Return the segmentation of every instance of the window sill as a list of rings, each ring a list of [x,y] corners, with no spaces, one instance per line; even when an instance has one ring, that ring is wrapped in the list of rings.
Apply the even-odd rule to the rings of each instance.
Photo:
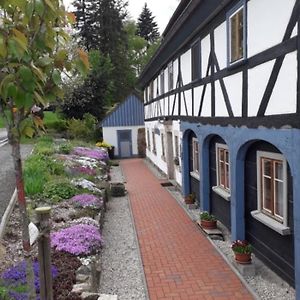
[[[198,172],[192,171],[191,173],[190,171],[190,176],[200,181],[200,176]]]
[[[227,67],[228,70],[233,70],[248,63],[248,59],[244,58],[242,59],[241,59],[235,62],[229,63],[229,65]]]
[[[282,235],[287,235],[291,234],[290,228],[280,223],[258,210],[254,210],[256,211],[251,211],[251,214],[253,218],[259,221],[265,225],[269,227],[275,231]]]
[[[221,187],[219,186],[213,186],[212,189],[214,192],[223,198],[227,201],[230,201],[230,193]]]

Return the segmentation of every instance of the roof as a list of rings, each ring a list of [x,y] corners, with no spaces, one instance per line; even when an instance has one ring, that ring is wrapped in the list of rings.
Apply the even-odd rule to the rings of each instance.
[[[181,0],[181,1],[169,22],[163,34],[162,43],[150,61],[145,67],[139,78],[139,85],[143,88],[147,85],[150,80],[157,76],[159,71],[170,61],[178,55],[186,45],[193,42],[201,30],[228,5],[235,0]]]
[[[102,127],[106,127],[127,126],[135,126],[144,125],[144,105],[140,97],[136,91],[134,91],[129,95],[121,102],[109,112],[99,125]]]

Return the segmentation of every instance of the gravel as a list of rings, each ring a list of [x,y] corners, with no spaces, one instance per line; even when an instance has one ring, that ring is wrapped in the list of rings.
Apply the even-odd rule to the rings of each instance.
[[[4,146],[0,147],[0,190],[0,222],[13,193],[15,186],[15,178],[14,171],[13,162],[11,154],[11,146],[7,144]],[[29,155],[32,149],[33,145],[21,145],[21,153],[22,159]]]
[[[123,197],[112,198],[108,201],[104,225],[102,233],[104,238],[104,246],[101,259],[102,269],[100,284],[100,293],[117,295],[118,299],[127,300],[142,300],[147,299],[147,290],[145,284],[144,274],[134,227],[132,220],[130,207],[127,196]],[[111,182],[123,182],[124,180],[119,167],[112,167],[111,174]]]

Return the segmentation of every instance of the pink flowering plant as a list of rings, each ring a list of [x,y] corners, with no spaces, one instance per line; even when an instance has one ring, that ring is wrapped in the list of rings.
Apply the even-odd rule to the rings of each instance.
[[[73,150],[73,154],[80,156],[84,156],[95,159],[104,161],[108,160],[108,155],[107,151],[103,148],[91,149],[92,148],[82,147],[75,147]]]
[[[76,167],[72,167],[71,170],[75,173],[87,175],[91,176],[95,176],[97,174],[96,170],[90,167],[86,166],[74,166]]]
[[[251,254],[253,250],[252,246],[248,241],[244,240],[237,240],[232,243],[231,247],[233,251],[233,252],[243,254]]]
[[[100,208],[103,206],[103,199],[92,194],[91,194],[83,193],[85,194],[80,194],[75,196],[70,199],[73,204],[78,207],[83,207],[83,208],[87,207]]]
[[[97,227],[92,225],[81,224],[79,225],[75,225],[61,230],[57,232],[51,233],[51,247],[52,247],[59,251],[64,251],[76,255],[86,256],[98,251],[103,244],[103,239]]]

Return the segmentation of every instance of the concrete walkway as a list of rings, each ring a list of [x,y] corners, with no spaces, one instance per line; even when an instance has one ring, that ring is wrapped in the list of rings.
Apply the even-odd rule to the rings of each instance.
[[[224,261],[214,248],[168,192],[161,186],[159,181],[150,171],[141,159],[121,160],[121,165],[127,184],[126,184],[132,208],[149,294],[151,300],[160,299],[179,299],[183,300],[194,299],[202,300],[213,299],[252,299],[252,297],[236,275]]]

